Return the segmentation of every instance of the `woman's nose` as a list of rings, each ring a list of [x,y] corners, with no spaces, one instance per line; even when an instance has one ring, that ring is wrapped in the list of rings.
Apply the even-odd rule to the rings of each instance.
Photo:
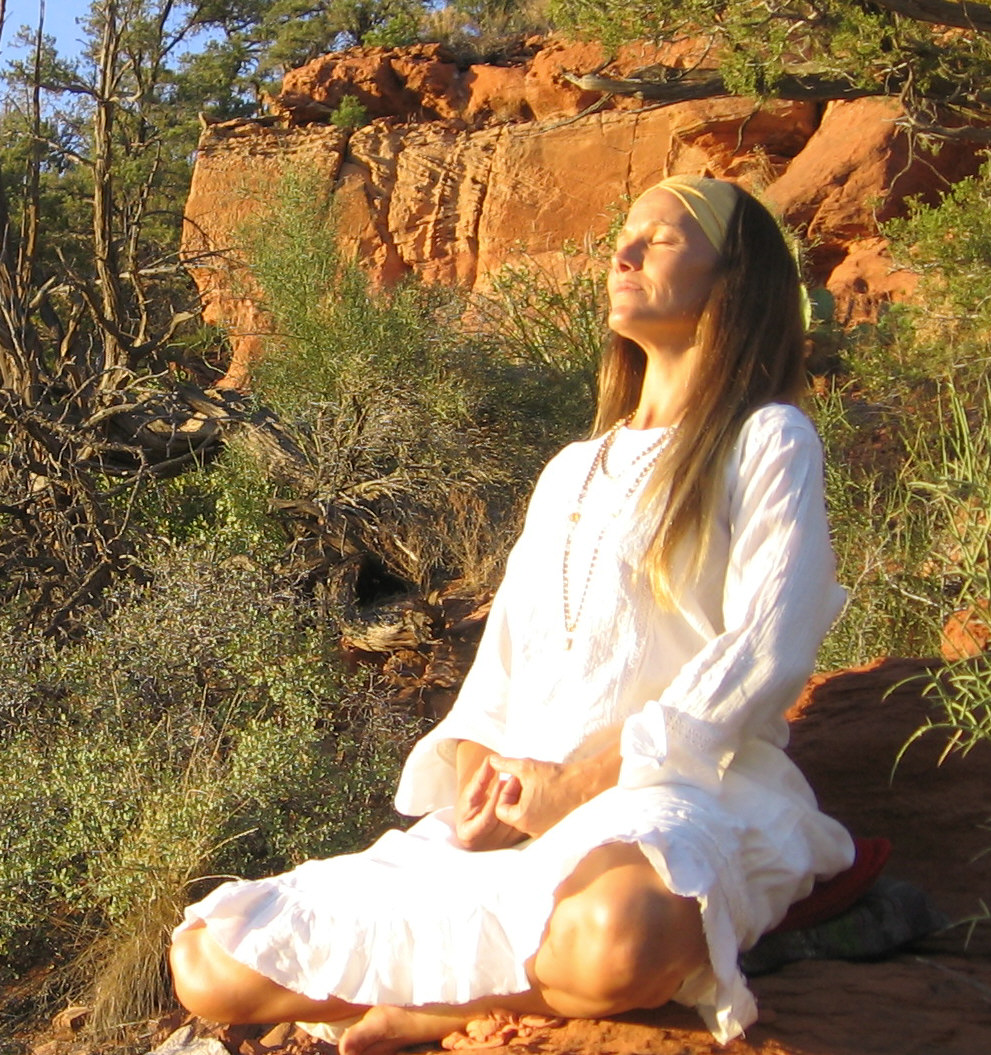
[[[621,272],[635,269],[638,265],[633,251],[631,246],[628,245],[617,248],[614,253],[611,260],[612,266],[615,271]]]

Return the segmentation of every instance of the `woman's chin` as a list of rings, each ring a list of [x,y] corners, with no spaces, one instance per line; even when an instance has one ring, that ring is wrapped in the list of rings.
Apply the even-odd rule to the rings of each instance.
[[[611,310],[607,318],[607,325],[610,331],[620,337],[636,340],[636,332],[643,327],[637,327],[636,317],[632,312],[621,310]]]

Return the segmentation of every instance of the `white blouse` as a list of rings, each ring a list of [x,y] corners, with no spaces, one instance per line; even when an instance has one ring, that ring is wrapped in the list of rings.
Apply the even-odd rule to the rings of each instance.
[[[593,848],[615,841],[637,844],[672,893],[698,899],[709,954],[707,965],[685,982],[675,999],[696,1007],[718,1040],[726,1043],[756,1018],[756,1005],[738,966],[738,951],[753,944],[820,877],[834,874],[852,862],[853,844],[841,826],[818,811],[812,791],[782,749],[788,733],[783,715],[810,673],[819,643],[844,601],[836,582],[825,517],[819,440],[807,419],[793,406],[768,405],[745,422],[727,465],[710,547],[700,579],[684,588],[673,611],[659,609],[640,569],[650,527],[637,512],[638,480],[665,432],[622,429],[615,434],[604,465],[594,466],[604,440],[571,444],[541,475],[472,666],[451,713],[415,746],[403,772],[395,803],[405,814],[428,814],[408,831],[387,832],[367,851],[306,863],[280,877],[223,884],[187,912],[187,922],[201,918],[226,953],[288,988],[321,1000],[331,993],[354,1004],[454,1004],[529,988],[526,965],[539,947],[561,883]],[[462,739],[477,741],[505,755],[565,762],[592,754],[619,738],[622,756],[619,784],[587,801],[538,838],[486,854],[465,851],[454,832],[455,744]],[[571,635],[565,626],[564,577],[568,576]]]
[[[400,811],[415,816],[452,803],[455,797],[454,749],[459,739],[475,740],[504,755],[562,762],[594,754],[619,733],[622,758],[619,786],[631,788],[668,783],[689,784],[714,793],[744,742],[758,739],[782,748],[789,738],[784,716],[811,672],[819,644],[844,603],[845,592],[836,584],[823,495],[821,445],[810,421],[793,405],[771,404],[758,409],[744,424],[726,467],[725,482],[702,575],[684,588],[673,611],[660,609],[639,566],[648,538],[648,520],[636,512],[640,490],[627,494],[644,462],[635,459],[661,437],[661,430],[620,429],[609,448],[608,475],[600,468],[589,482],[576,526],[570,519],[602,439],[571,444],[549,463],[536,485],[521,536],[511,554],[475,662],[449,715],[416,745],[404,769],[395,802]],[[564,554],[569,528],[573,529],[568,567],[572,618],[579,614],[570,649],[565,626],[563,592]]]

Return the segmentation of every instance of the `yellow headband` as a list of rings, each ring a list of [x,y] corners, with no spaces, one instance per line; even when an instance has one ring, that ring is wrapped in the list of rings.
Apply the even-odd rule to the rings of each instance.
[[[688,175],[671,176],[654,185],[650,190],[663,189],[675,195],[697,222],[708,239],[717,251],[721,252],[728,224],[739,198],[735,185],[721,180]]]

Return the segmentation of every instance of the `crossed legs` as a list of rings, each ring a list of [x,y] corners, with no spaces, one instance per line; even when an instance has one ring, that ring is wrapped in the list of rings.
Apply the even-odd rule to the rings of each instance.
[[[465,1005],[413,1008],[356,1006],[333,997],[318,1002],[289,990],[230,958],[211,938],[203,925],[187,929],[177,938],[170,955],[178,998],[190,1011],[212,1020],[228,1022],[331,1021],[362,1015],[345,1033],[340,1045],[341,1055],[387,1055],[406,1046],[437,1039],[494,1009],[570,1017],[600,1017],[637,1008],[660,1006],[672,997],[684,979],[704,963],[707,953],[697,901],[671,894],[635,844],[612,843],[593,850],[559,887],[554,908],[539,949],[526,966],[533,987],[524,993],[481,999]]]

